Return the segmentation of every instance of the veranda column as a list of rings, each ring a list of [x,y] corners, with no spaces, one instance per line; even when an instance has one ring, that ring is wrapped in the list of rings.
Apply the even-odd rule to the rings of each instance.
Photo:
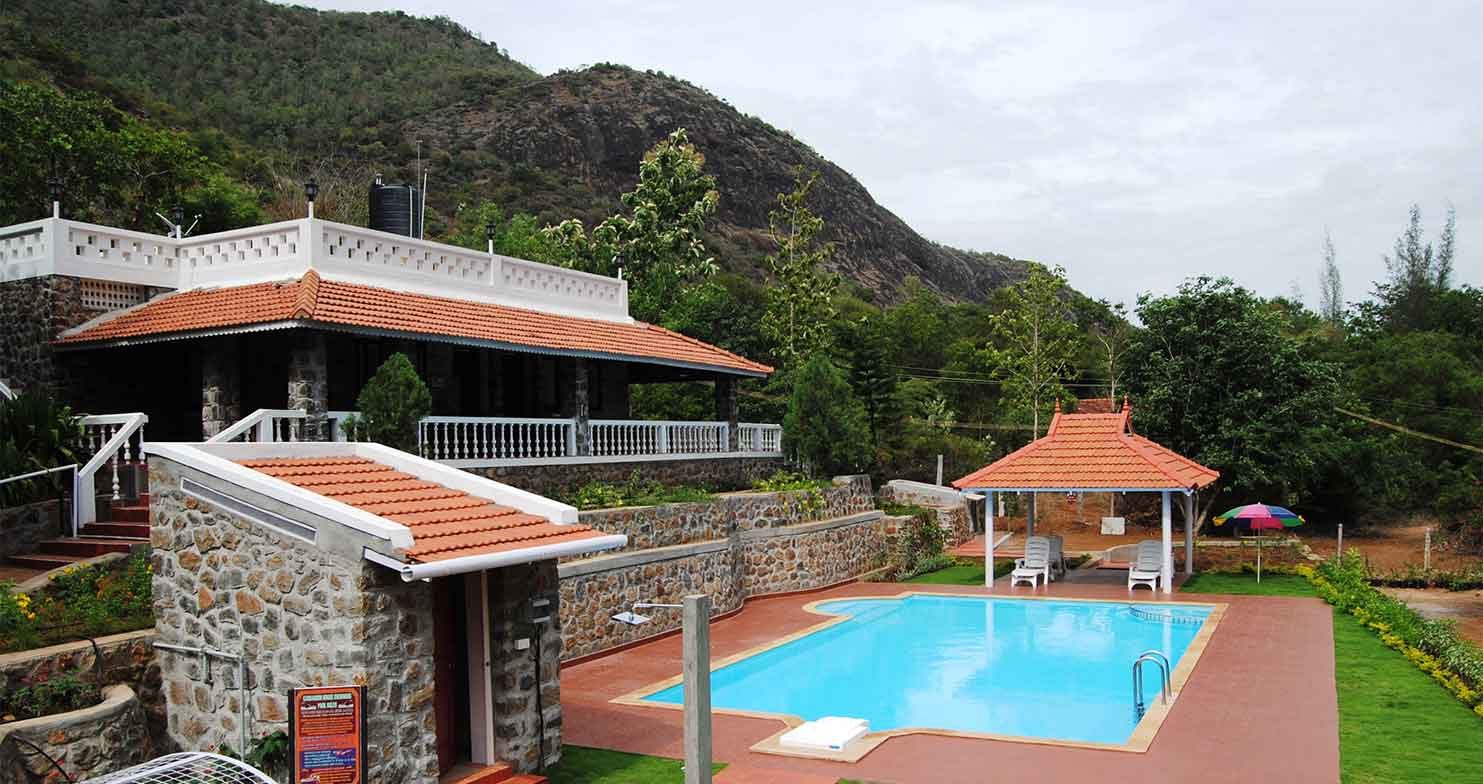
[[[1036,502],[1036,493],[1032,491],[1028,493],[1027,516],[1027,530],[1026,537],[1035,536]]]
[[[988,490],[985,496],[985,586],[992,589],[994,580],[993,574],[994,540],[994,491]]]
[[[1172,522],[1170,493],[1166,490],[1161,493],[1162,536],[1161,563],[1161,583],[1165,593],[1172,593],[1173,564],[1172,559]]]
[[[1185,555],[1184,572],[1186,576],[1193,575],[1194,541],[1194,533],[1195,521],[1194,517],[1195,505],[1194,493],[1186,493],[1184,500],[1185,532]]]
[[[240,388],[240,376],[237,337],[233,336],[203,341],[201,414],[202,438],[209,439],[227,427],[241,419]]]
[[[739,443],[737,381],[732,377],[717,377],[714,387],[716,406],[716,419],[727,423],[727,451],[734,452],[739,450]]]
[[[328,389],[327,378],[327,355],[325,339],[322,333],[310,330],[296,330],[288,364],[287,393],[287,408],[304,410],[308,416],[303,422],[299,438],[304,441],[323,441],[328,434],[325,425]]]
[[[569,366],[568,384],[562,412],[574,420],[574,454],[581,456],[591,455],[590,395],[589,390],[589,371],[586,359],[572,359]]]

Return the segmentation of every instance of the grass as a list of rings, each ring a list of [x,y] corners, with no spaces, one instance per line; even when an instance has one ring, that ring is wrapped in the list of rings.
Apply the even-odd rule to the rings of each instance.
[[[981,563],[960,561],[951,566],[916,576],[903,581],[909,583],[948,585],[985,585],[985,566]],[[995,560],[995,577],[1001,577],[1013,569],[1013,561],[1008,559]]]
[[[1400,654],[1386,647],[1377,636],[1346,614],[1336,610],[1333,617],[1342,781],[1346,784],[1434,784],[1438,782],[1483,782],[1483,773],[1478,770],[1478,749],[1483,747],[1483,722]],[[1204,573],[1187,582],[1182,590],[1193,593],[1295,596],[1316,596],[1310,584],[1299,575],[1264,575],[1259,586],[1251,574]]]
[[[641,755],[579,746],[565,745],[563,749],[561,762],[544,773],[552,784],[661,784],[665,782],[684,782],[681,760]],[[726,767],[723,763],[712,764],[713,774]]]

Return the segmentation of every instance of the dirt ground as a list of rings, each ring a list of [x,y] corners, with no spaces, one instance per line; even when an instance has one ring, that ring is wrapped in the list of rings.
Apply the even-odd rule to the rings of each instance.
[[[1459,635],[1483,646],[1483,591],[1477,590],[1455,592],[1442,589],[1398,588],[1381,588],[1385,593],[1404,602],[1424,617],[1436,619],[1448,619],[1457,621]]]
[[[1424,561],[1425,535],[1428,526],[1417,525],[1393,528],[1363,536],[1345,535],[1344,546],[1346,551],[1358,550],[1363,553],[1371,568],[1384,571],[1404,569],[1409,566],[1421,567]],[[1483,561],[1483,557],[1455,552],[1438,539],[1434,537],[1431,564],[1434,569],[1457,570]],[[1326,557],[1333,555],[1337,542],[1333,535],[1309,535],[1299,529],[1296,533],[1318,554]]]

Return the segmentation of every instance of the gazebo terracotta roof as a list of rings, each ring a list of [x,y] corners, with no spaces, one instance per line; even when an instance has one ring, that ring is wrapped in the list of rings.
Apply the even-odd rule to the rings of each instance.
[[[1217,480],[1220,474],[1133,432],[1130,406],[1125,404],[1121,413],[1061,413],[1058,404],[1047,434],[1024,447],[951,483],[957,489],[1070,491],[1075,490],[1192,490],[1207,486]]]
[[[489,303],[401,291],[322,278],[313,269],[298,279],[176,292],[63,333],[56,343],[63,347],[118,344],[298,326],[415,336],[538,352],[666,364],[750,376],[767,376],[773,368],[685,335],[643,322],[624,323],[535,311]]]

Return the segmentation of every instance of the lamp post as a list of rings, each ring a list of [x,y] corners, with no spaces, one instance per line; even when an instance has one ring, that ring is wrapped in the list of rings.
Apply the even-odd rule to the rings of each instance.
[[[304,185],[304,190],[307,201],[308,218],[314,219],[314,207],[319,188],[315,179],[312,176]]]
[[[497,226],[492,222],[485,225],[485,229],[487,244],[487,250],[491,257],[494,253],[494,243],[497,231]]]
[[[712,747],[709,624],[711,601],[708,595],[696,594],[684,596],[683,604],[635,603],[630,611],[612,616],[615,621],[635,626],[649,622],[650,618],[636,612],[640,609],[683,609],[683,661],[685,784],[711,784]]]
[[[63,192],[63,182],[59,176],[54,174],[48,178],[47,183],[52,205],[52,218],[60,218],[61,212],[61,208],[60,204]]]
[[[171,210],[171,222],[173,226],[173,236],[177,239],[183,238],[183,222],[185,215],[184,210],[182,205],[176,204]]]

